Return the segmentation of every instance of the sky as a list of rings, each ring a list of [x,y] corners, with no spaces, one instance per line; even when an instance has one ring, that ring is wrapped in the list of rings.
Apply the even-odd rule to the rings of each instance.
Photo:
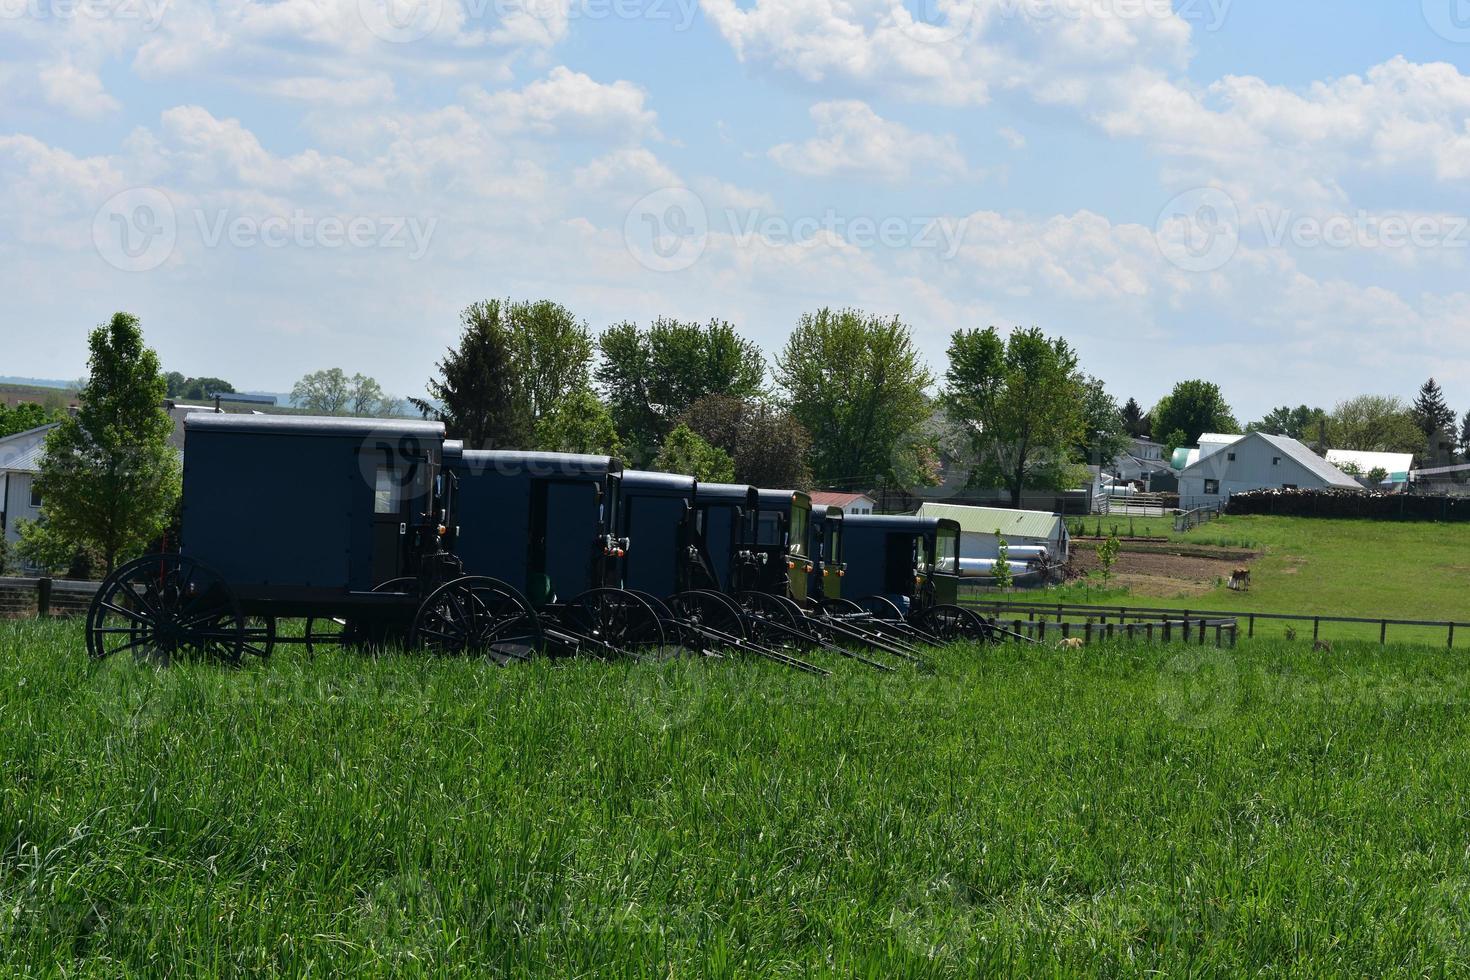
[[[0,0],[0,375],[71,378],[84,373],[86,331],[119,308],[136,314],[168,370],[224,377],[243,390],[285,391],[305,372],[334,366],[375,376],[395,395],[417,394],[458,332],[458,311],[480,298],[557,299],[598,330],[621,320],[724,318],[773,353],[804,311],[845,305],[904,319],[937,376],[955,329],[1033,325],[1068,339],[1115,396],[1151,405],[1181,378],[1216,380],[1244,424],[1279,404],[1325,404],[1366,392],[1410,397],[1433,374],[1460,413],[1470,401],[1470,1],[1332,2],[1316,0],[470,0]]]

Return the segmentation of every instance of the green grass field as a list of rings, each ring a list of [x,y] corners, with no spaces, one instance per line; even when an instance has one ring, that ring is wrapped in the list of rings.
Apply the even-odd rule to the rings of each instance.
[[[503,670],[473,662],[290,654],[242,670],[87,663],[77,623],[0,622],[0,973],[73,975],[279,973],[570,976],[663,976],[1288,975],[1459,976],[1470,968],[1470,865],[1464,812],[1470,793],[1470,661],[1438,650],[1366,647],[1316,655],[1301,644],[1248,643],[1233,651],[1173,648],[955,648],[939,654],[934,671],[882,677],[852,669],[820,681],[751,662],[540,663]]]
[[[1169,597],[1133,594],[1126,589],[1100,589],[1096,582],[1044,593],[1016,593],[1016,600],[1127,604],[1162,608],[1295,613],[1413,620],[1470,622],[1470,525],[1246,516],[1226,517],[1181,534],[1169,528],[1166,535],[1176,544],[1260,550],[1261,556],[1251,563],[1252,585],[1250,592],[1234,592],[1220,583],[1203,596]],[[1324,637],[1377,640],[1378,627],[1324,626]],[[1401,629],[1389,634],[1406,641],[1444,644],[1446,631]],[[1282,635],[1285,625],[1271,622],[1257,627],[1272,636]],[[1141,534],[1145,522],[1138,518],[1134,524]],[[1112,525],[1103,518],[1105,533]],[[1470,647],[1470,632],[1462,640]],[[1157,535],[1165,525],[1152,528]]]

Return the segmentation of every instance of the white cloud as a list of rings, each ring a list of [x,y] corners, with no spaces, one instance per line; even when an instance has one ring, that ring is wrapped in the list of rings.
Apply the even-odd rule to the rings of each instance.
[[[893,181],[907,179],[917,171],[920,176],[961,176],[968,168],[953,136],[936,136],[915,132],[900,124],[880,118],[866,103],[858,101],[832,101],[815,104],[809,111],[819,135],[800,144],[780,144],[767,151],[770,158],[786,169],[811,177],[848,176],[866,176]]]

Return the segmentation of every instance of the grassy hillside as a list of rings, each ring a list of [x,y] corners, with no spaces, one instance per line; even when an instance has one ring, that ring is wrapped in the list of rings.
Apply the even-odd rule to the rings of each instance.
[[[1463,800],[1470,794],[1470,662],[1432,650],[1371,648],[1315,656],[1300,645],[1250,644],[1232,652],[1167,649],[951,649],[930,673],[878,677],[853,670],[818,681],[759,664],[539,664],[502,671],[471,662],[291,655],[239,672],[188,666],[160,672],[126,663],[87,664],[76,624],[0,624],[0,972],[212,974],[250,971],[562,976],[973,976],[982,971],[1019,975],[1459,974],[1470,968],[1470,861],[1464,846]]]
[[[1169,546],[1139,545],[1128,547],[1166,552],[1199,548],[1220,548],[1259,553],[1249,564],[1253,576],[1250,592],[1233,592],[1215,579],[1240,562],[1221,562],[1208,582],[1184,595],[1169,595],[1170,589],[1142,587],[1101,589],[1095,585],[1075,586],[1046,595],[1022,594],[1017,598],[1059,601],[1128,603],[1158,607],[1300,613],[1381,618],[1470,621],[1470,525],[1244,516],[1227,517],[1184,533],[1168,532]]]

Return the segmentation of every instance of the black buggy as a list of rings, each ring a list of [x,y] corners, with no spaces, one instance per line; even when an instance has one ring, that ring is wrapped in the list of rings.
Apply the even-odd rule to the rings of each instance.
[[[145,556],[116,569],[101,583],[87,614],[87,646],[94,659],[120,654],[161,662],[197,657],[235,663],[248,656],[268,657],[277,642],[363,646],[394,642],[441,652],[517,657],[539,644],[534,618],[521,597],[485,591],[483,581],[463,575],[461,562],[444,547],[446,532],[454,523],[454,481],[443,472],[444,426],[423,421],[200,413],[186,418],[180,540],[178,552]],[[277,635],[279,620],[305,620],[302,635]]]

